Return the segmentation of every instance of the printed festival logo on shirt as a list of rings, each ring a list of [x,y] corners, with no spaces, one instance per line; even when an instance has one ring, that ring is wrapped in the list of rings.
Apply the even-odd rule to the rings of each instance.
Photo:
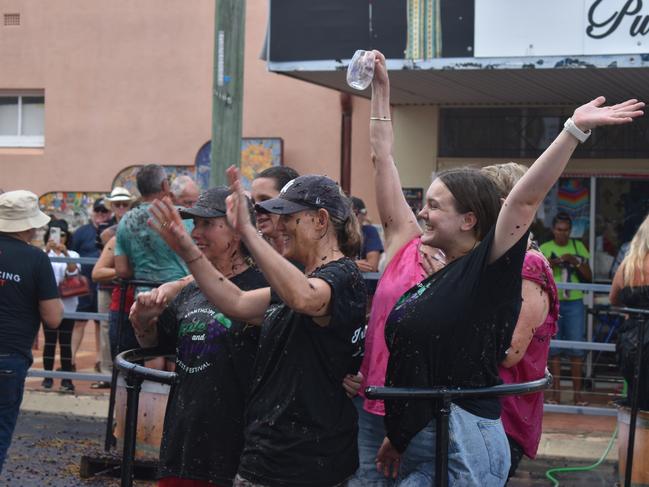
[[[207,308],[200,308],[190,311],[181,321],[181,325],[178,332],[178,340],[176,349],[178,366],[185,372],[191,374],[203,371],[211,366],[214,355],[220,353],[224,346],[222,338],[232,326],[232,321],[221,313]]]

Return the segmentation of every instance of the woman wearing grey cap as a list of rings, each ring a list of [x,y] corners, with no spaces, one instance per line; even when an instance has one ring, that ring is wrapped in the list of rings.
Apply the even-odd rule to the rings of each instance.
[[[156,202],[152,208],[153,224],[167,242],[186,262],[204,294],[228,316],[262,326],[251,389],[246,410],[245,443],[234,485],[245,486],[299,485],[304,486],[334,486],[343,483],[358,468],[356,411],[340,384],[353,365],[355,353],[360,345],[366,302],[366,295],[362,276],[350,257],[356,256],[360,240],[358,225],[348,200],[332,180],[323,176],[301,176],[286,185],[279,196],[259,204],[264,210],[281,215],[278,225],[284,240],[284,252],[282,257],[260,236],[250,222],[237,170],[232,167],[228,172],[234,194],[228,198],[228,222],[238,232],[272,287],[251,291],[242,291],[211,266],[205,265],[202,255],[182,228],[179,215],[169,201]],[[292,259],[305,265],[305,275],[285,259]]]
[[[163,353],[175,354],[177,378],[167,403],[159,463],[160,487],[176,487],[187,484],[183,480],[193,480],[192,485],[229,486],[236,473],[243,444],[243,420],[244,402],[251,380],[252,368],[258,344],[259,328],[226,317],[218,307],[210,303],[195,283],[190,283],[167,305],[163,294],[155,290],[139,294],[130,316],[139,344],[144,347],[156,346]],[[230,190],[226,187],[216,187],[203,192],[193,207],[181,209],[181,217],[195,221],[191,237],[206,260],[226,278],[241,289],[248,290],[268,286],[262,274],[252,264],[238,234],[225,222],[226,200]]]

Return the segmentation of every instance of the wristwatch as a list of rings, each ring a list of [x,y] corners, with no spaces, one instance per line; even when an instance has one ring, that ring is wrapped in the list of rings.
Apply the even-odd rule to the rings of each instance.
[[[572,118],[568,118],[564,124],[564,129],[573,136],[581,143],[584,143],[588,139],[592,132],[591,130],[584,132],[575,125]]]

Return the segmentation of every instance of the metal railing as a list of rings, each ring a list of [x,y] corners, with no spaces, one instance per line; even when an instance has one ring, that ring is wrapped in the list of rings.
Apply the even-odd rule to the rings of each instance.
[[[173,387],[177,376],[175,372],[165,371],[147,368],[136,363],[161,356],[156,349],[135,349],[122,352],[116,356],[114,363],[116,371],[121,371],[125,378],[127,396],[124,429],[124,444],[122,453],[121,474],[121,487],[131,487],[133,483],[133,470],[136,448],[137,421],[139,404],[139,395],[141,391],[142,382],[146,380],[169,385]]]
[[[635,432],[639,407],[638,405],[639,395],[639,386],[641,379],[647,381],[647,376],[643,377],[642,365],[645,331],[645,326],[649,318],[649,310],[624,307],[613,308],[616,312],[623,313],[638,319],[638,341],[633,378],[631,386],[631,395],[630,399],[631,407],[631,412],[629,426],[629,434],[627,448],[627,453],[625,471],[625,486],[631,486],[632,471],[633,465],[633,455],[635,443]]]
[[[552,377],[547,370],[545,376],[539,380],[516,384],[504,384],[482,388],[454,388],[446,387],[424,388],[368,387],[365,392],[367,398],[385,400],[403,398],[417,400],[429,400],[433,401],[438,412],[436,416],[435,469],[434,487],[448,487],[448,452],[450,405],[453,400],[463,398],[478,398],[501,397],[511,395],[522,395],[541,391],[548,388],[552,383]]]

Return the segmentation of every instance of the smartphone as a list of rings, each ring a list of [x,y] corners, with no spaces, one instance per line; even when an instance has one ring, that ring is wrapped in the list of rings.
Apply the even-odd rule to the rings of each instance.
[[[50,230],[50,239],[53,243],[58,244],[62,243],[61,242],[61,229],[58,227],[51,227]]]

